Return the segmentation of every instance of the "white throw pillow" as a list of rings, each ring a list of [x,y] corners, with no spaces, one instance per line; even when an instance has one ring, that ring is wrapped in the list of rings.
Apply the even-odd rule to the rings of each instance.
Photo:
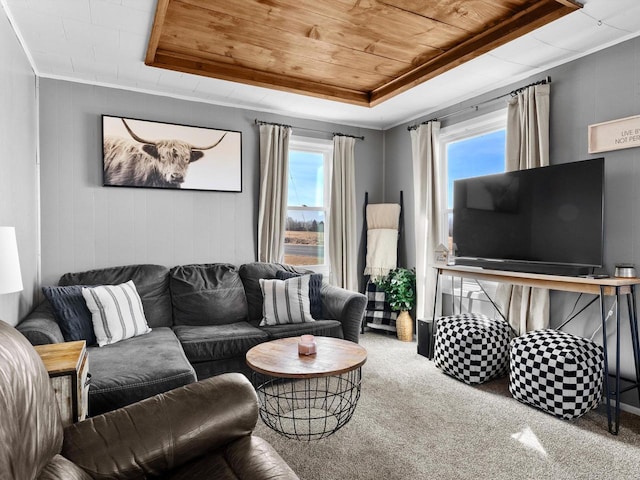
[[[150,332],[144,313],[142,303],[133,281],[129,281],[119,285],[108,285],[93,287],[86,287],[82,288],[82,294],[92,315],[92,321],[97,342],[100,347]]]
[[[313,322],[314,320],[310,312],[309,285],[310,275],[304,275],[285,280],[272,279],[274,280],[260,279],[259,281],[263,297],[263,317],[260,326],[296,323]]]

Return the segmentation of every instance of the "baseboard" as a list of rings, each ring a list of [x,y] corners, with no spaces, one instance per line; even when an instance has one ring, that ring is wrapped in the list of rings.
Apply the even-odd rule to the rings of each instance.
[[[635,406],[629,405],[621,402],[620,407],[621,410],[635,415],[640,416],[640,408]]]
[[[380,324],[366,323],[366,327],[373,329],[380,330],[382,330],[393,333],[396,333],[396,328],[391,326],[385,325]]]

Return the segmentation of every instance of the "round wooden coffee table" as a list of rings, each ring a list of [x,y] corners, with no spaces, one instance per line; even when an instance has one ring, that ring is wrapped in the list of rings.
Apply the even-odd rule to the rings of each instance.
[[[246,360],[253,373],[253,380],[260,402],[260,416],[269,427],[287,437],[300,440],[316,440],[329,436],[341,428],[351,419],[360,396],[361,382],[361,367],[366,362],[367,352],[362,346],[349,341],[327,337],[315,337],[318,353],[306,356],[298,354],[299,336],[262,343],[247,351]]]

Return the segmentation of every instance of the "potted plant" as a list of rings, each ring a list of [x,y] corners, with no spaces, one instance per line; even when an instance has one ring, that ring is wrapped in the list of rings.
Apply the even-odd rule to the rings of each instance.
[[[400,312],[396,320],[396,328],[398,338],[403,341],[413,341],[413,320],[409,312],[416,305],[416,277],[414,269],[401,268],[397,268],[392,270],[385,276],[375,282],[377,286],[384,290],[386,299],[392,310]]]

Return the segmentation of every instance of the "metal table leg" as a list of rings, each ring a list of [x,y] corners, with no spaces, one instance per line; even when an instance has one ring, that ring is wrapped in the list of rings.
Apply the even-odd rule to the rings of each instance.
[[[600,286],[600,304],[602,327],[604,361],[604,371],[603,369],[605,391],[606,407],[608,424],[608,428],[611,433],[615,433],[612,430],[611,403],[611,395],[608,377],[608,357],[607,340],[606,323],[605,302],[604,287]]]
[[[637,315],[635,295],[635,285],[631,287],[631,292],[627,298],[628,302],[629,318],[631,333],[631,337],[634,357],[636,386],[640,399],[640,343],[639,336]]]
[[[607,336],[605,308],[604,305],[604,287],[601,287],[600,297],[603,339],[604,361],[605,393],[607,408],[608,429],[610,433],[617,435],[619,431],[619,427],[621,406],[621,383],[620,360],[621,326],[620,301],[621,287],[616,287],[615,291],[616,313],[616,347],[615,370],[615,385],[613,393],[609,384]],[[635,286],[631,286],[630,291],[624,293],[627,297],[627,305],[629,324],[634,357],[635,375],[635,384],[630,387],[631,389],[636,388],[640,398],[640,350],[636,303],[635,296]],[[611,400],[615,400],[615,405],[612,412]]]
[[[436,272],[436,282],[434,292],[433,311],[432,316],[434,323],[436,319],[437,303],[440,284],[440,279],[441,273],[439,269],[437,269]],[[434,325],[434,332],[435,330],[435,323]]]
[[[619,429],[620,405],[620,327],[620,288],[616,286],[616,296],[615,294],[616,302],[616,363],[615,367],[616,371],[615,380],[615,413],[614,430],[610,432],[617,436]]]

